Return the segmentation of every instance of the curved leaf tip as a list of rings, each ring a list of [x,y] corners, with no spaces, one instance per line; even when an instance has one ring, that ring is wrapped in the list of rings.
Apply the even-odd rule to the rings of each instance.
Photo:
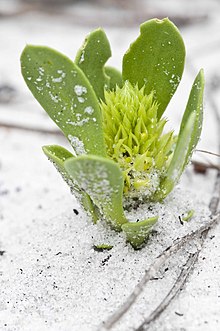
[[[77,65],[84,73],[92,85],[98,99],[104,99],[104,90],[109,87],[110,83],[110,77],[105,73],[104,66],[107,61],[111,56],[111,51],[109,42],[105,33],[103,29],[99,28],[90,33],[86,38],[82,46],[79,50],[76,56],[75,61]]]
[[[152,228],[155,224],[157,222],[158,218],[159,217],[155,216],[139,222],[130,222],[122,225],[122,229],[126,236],[127,241],[136,249],[137,249],[141,248],[144,243],[148,239],[150,232]]]
[[[48,47],[27,45],[21,55],[21,66],[23,76],[27,85],[34,96],[51,118],[60,128],[71,144],[77,154],[88,153],[102,155],[106,154],[103,131],[102,130],[102,122],[98,100],[90,83],[80,68],[64,55]]]
[[[136,41],[131,44],[123,59],[123,79],[128,80],[133,84],[139,83],[138,84],[140,88],[144,85],[146,86],[146,94],[149,94],[153,91],[155,91],[155,98],[159,105],[158,117],[160,118],[164,112],[169,102],[176,90],[181,79],[184,67],[185,59],[185,48],[183,40],[176,26],[167,18],[163,19],[164,20],[152,19],[140,25],[140,34]]]

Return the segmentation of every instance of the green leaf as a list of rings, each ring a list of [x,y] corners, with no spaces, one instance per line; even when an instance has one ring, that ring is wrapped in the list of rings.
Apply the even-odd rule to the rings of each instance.
[[[81,69],[84,73],[90,82],[98,98],[104,100],[104,89],[109,86],[109,82],[110,78],[105,73],[104,66],[107,61],[111,55],[111,51],[109,42],[105,33],[101,28],[99,28],[90,33],[86,38],[84,43],[76,55],[75,62]]]
[[[62,147],[57,145],[47,145],[49,146],[44,146],[42,147],[43,151],[50,161],[53,163],[55,167],[61,175],[64,180],[70,187],[72,192],[78,199],[85,209],[87,211],[90,213],[93,219],[93,220],[95,224],[98,218],[96,207],[93,204],[90,198],[86,192],[81,191],[81,190],[71,178],[66,170],[64,166],[64,162],[69,159],[74,157],[69,151]]]
[[[192,113],[188,119],[180,135],[179,135],[172,159],[169,166],[164,178],[161,182],[159,188],[154,196],[152,200],[156,201],[159,200],[163,200],[172,190],[178,181],[185,167],[185,163],[188,153],[189,147],[192,137],[194,133],[194,129],[196,120],[196,114]]]
[[[195,121],[193,130],[188,148],[188,152],[186,156],[184,167],[187,165],[198,142],[201,134],[203,117],[203,97],[205,81],[204,80],[204,73],[202,69],[201,69],[195,79],[193,84],[187,104],[186,109],[183,116],[179,133],[179,135],[181,135],[187,123],[190,114],[195,113],[196,115],[196,119]]]
[[[65,168],[71,177],[83,191],[88,193],[94,203],[99,209],[104,218],[116,231],[120,231],[122,224],[126,223],[127,221],[124,215],[122,202],[123,188],[123,178],[122,173],[118,165],[114,162],[108,159],[102,157],[91,155],[86,155],[70,159],[65,162]]]
[[[183,221],[187,222],[191,220],[191,219],[194,215],[195,211],[194,210],[190,210],[185,213],[184,214],[183,218],[182,216],[182,221]]]
[[[100,252],[102,252],[106,250],[110,250],[114,247],[112,245],[106,244],[101,244],[97,245],[94,245],[94,250]]]
[[[45,154],[52,163],[54,163],[54,165],[64,178],[66,182],[67,181],[70,179],[69,175],[66,170],[64,166],[64,162],[68,159],[74,157],[74,155],[64,148],[60,146],[56,145],[46,145],[48,146],[43,146],[42,149]]]
[[[133,84],[138,83],[140,89],[145,83],[146,87],[146,94],[150,94],[153,89],[156,101],[159,103],[158,116],[160,118],[164,112],[169,102],[176,90],[181,79],[184,67],[185,55],[185,47],[181,36],[176,26],[166,18],[162,20],[156,19],[150,20],[142,24],[140,28],[140,35],[125,54],[123,60],[123,70],[122,75],[124,80],[128,80]]]
[[[200,70],[194,81],[187,104],[183,117],[174,154],[169,167],[167,171],[166,178],[162,182],[160,186],[160,190],[155,194],[162,199],[170,193],[177,182],[188,163],[192,155],[193,151],[197,144],[199,140],[201,134],[203,115],[203,104],[204,82],[204,75],[203,70]]]
[[[153,226],[157,221],[159,217],[153,217],[146,220],[134,223],[133,222],[127,223],[122,225],[122,231],[125,233],[127,241],[136,249],[139,249],[148,238],[148,237]]]
[[[110,90],[114,90],[116,89],[116,85],[121,88],[123,84],[122,81],[122,76],[120,71],[113,67],[107,66],[103,69],[105,69],[105,72],[110,79],[109,88]]]
[[[88,153],[102,155],[106,155],[102,124],[101,114],[97,98],[88,80],[83,73],[72,61],[62,54],[52,49],[41,46],[30,46],[26,46],[21,56],[21,66],[23,76],[27,85],[37,100],[56,124],[58,125],[70,142],[77,155]]]

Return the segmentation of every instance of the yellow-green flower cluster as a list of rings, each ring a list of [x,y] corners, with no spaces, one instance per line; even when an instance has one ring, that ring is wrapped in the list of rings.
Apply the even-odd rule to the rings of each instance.
[[[105,140],[107,147],[107,153],[109,157],[119,164],[124,176],[124,192],[131,196],[139,196],[141,194],[149,196],[155,192],[160,183],[160,178],[167,167],[169,162],[169,158],[174,142],[173,132],[163,133],[164,126],[166,123],[166,118],[158,119],[158,105],[154,99],[154,93],[152,92],[148,95],[145,94],[145,85],[140,90],[137,85],[134,86],[126,81],[122,88],[116,87],[115,91],[105,91],[105,102],[101,102]]]

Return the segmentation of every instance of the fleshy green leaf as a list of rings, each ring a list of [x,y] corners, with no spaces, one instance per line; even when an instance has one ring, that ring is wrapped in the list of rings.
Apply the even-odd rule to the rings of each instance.
[[[72,61],[62,54],[52,49],[41,46],[30,46],[26,46],[21,56],[21,66],[23,76],[27,85],[35,97],[48,114],[59,127],[70,142],[77,155],[88,153],[102,155],[106,155],[102,125],[101,114],[97,98],[88,80],[83,73]]]
[[[109,88],[109,84],[110,78],[105,73],[104,66],[107,61],[111,55],[111,51],[109,42],[105,33],[101,28],[99,28],[90,33],[86,38],[83,45],[76,55],[75,62],[81,69],[84,73],[90,82],[98,98],[104,100],[104,93],[105,85]]]
[[[157,193],[162,199],[168,195],[172,190],[175,184],[176,184],[190,159],[194,149],[198,142],[201,134],[203,114],[203,103],[204,81],[204,75],[203,70],[200,70],[193,84],[185,111],[183,117],[174,154],[167,172],[166,177],[162,182],[160,186],[160,191]]]
[[[124,215],[122,202],[123,186],[123,177],[119,166],[114,162],[105,158],[92,155],[86,155],[70,159],[65,162],[65,168],[71,177],[83,191],[87,192],[95,205],[99,208],[104,218],[116,231],[120,231],[122,224],[126,223],[127,221]]]
[[[165,198],[172,190],[178,181],[185,167],[185,163],[188,153],[189,145],[191,140],[194,133],[194,129],[196,120],[196,114],[192,113],[188,119],[180,135],[179,135],[172,159],[169,166],[164,178],[161,182],[158,190],[154,196],[153,200],[161,200]]]
[[[153,226],[157,221],[159,217],[153,217],[146,220],[138,222],[127,223],[122,225],[122,230],[125,234],[128,242],[136,249],[140,248],[147,239]]]
[[[57,145],[49,145],[47,146],[43,146],[43,151],[48,158],[54,165],[65,181],[70,187],[72,192],[73,192],[82,204],[86,211],[88,211],[91,215],[93,219],[94,223],[96,222],[98,217],[96,208],[93,204],[90,198],[86,192],[82,191],[81,190],[76,184],[76,183],[71,180],[71,178],[66,170],[64,166],[64,162],[69,159],[74,157],[69,151],[62,147]]]
[[[56,145],[47,145],[49,146],[44,146],[42,147],[43,151],[50,161],[55,165],[57,169],[61,174],[64,178],[66,180],[68,180],[70,178],[65,168],[64,167],[64,162],[68,159],[74,157],[74,155],[64,148],[60,146]]]
[[[190,115],[190,114],[195,113],[196,115],[196,119],[194,124],[194,128],[192,133],[190,142],[188,147],[188,151],[185,162],[184,166],[186,166],[188,163],[192,155],[193,151],[197,144],[199,140],[201,134],[203,117],[203,102],[204,84],[205,86],[204,77],[204,73],[202,69],[201,69],[195,79],[193,84],[184,114],[182,120],[179,135],[181,135],[184,129]]]
[[[116,89],[116,85],[121,88],[122,86],[122,77],[121,72],[114,68],[115,67],[106,66],[105,68],[105,72],[108,76],[110,79],[109,88],[110,90],[114,90]]]
[[[155,100],[159,103],[158,116],[160,118],[165,110],[169,102],[176,90],[181,79],[184,67],[185,55],[185,49],[183,40],[177,28],[170,20],[166,18],[162,20],[156,19],[150,20],[142,24],[140,28],[140,35],[125,54],[123,60],[123,79],[128,80],[133,84],[138,83],[140,89],[145,83],[146,87],[146,93],[149,94],[153,90],[155,94]]]

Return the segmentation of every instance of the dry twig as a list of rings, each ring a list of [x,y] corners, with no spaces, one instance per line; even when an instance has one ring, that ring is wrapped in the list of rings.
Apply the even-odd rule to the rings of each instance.
[[[195,152],[200,152],[208,154],[215,156],[220,157],[220,154],[208,151],[199,149],[196,149]]]
[[[151,322],[155,320],[156,318],[160,316],[161,312],[165,310],[169,304],[172,299],[176,296],[184,284],[192,268],[197,260],[199,253],[199,251],[195,252],[197,253],[190,254],[185,265],[182,267],[181,272],[179,276],[171,289],[167,295],[161,303],[149,316],[135,331],[142,331],[147,330],[147,329]]]
[[[149,269],[145,273],[142,279],[137,285],[134,290],[121,307],[105,322],[104,326],[99,329],[101,331],[111,330],[114,325],[118,322],[133,305],[136,301],[139,296],[142,292],[145,286],[150,280],[156,276],[156,274],[165,262],[180,249],[187,243],[199,238],[205,238],[208,232],[219,219],[219,214],[217,214],[208,224],[201,227],[195,231],[186,235],[180,239],[175,240],[172,246],[170,246],[159,255],[151,265]],[[183,268],[177,282],[177,284],[182,284],[181,280],[185,280],[191,269],[190,264],[194,261],[196,254],[192,254],[187,262],[188,269],[183,273]],[[173,293],[177,293],[178,291],[176,283],[167,296],[171,299],[174,297]],[[158,309],[166,306],[165,305],[163,300],[162,306],[157,308],[157,316],[158,314]],[[147,319],[148,320],[153,313],[155,316],[155,310]],[[138,329],[134,331],[140,331]]]
[[[40,128],[34,127],[25,126],[18,124],[8,123],[0,122],[0,127],[7,129],[13,129],[17,130],[26,131],[34,133],[48,134],[55,135],[62,135],[62,132],[57,130],[53,130]]]

